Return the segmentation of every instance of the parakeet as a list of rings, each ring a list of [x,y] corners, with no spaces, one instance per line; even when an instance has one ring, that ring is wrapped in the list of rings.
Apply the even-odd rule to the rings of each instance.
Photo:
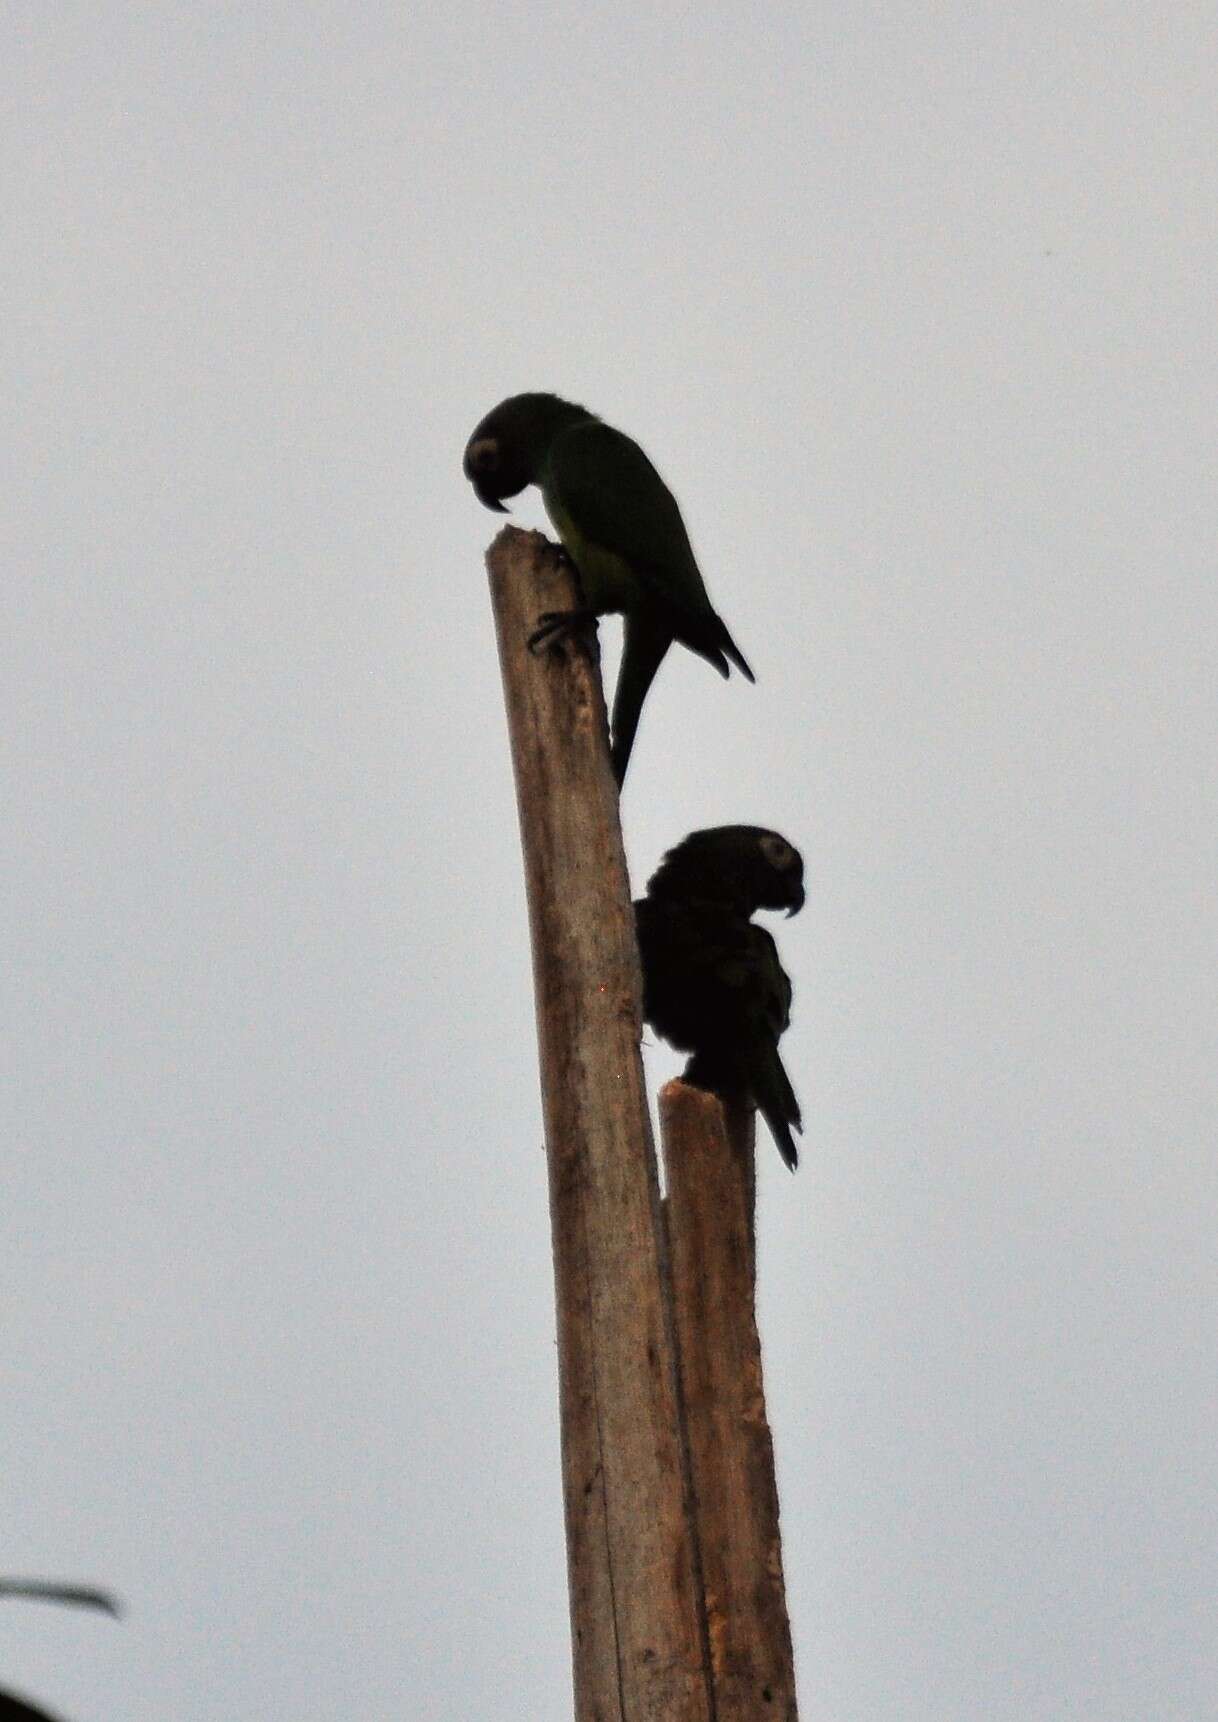
[[[804,904],[803,867],[799,853],[777,832],[739,824],[694,832],[667,854],[634,907],[644,985],[644,1016],[654,1029],[679,1050],[692,1052],[684,1080],[760,1109],[785,1163],[794,1171],[799,1157],[790,1131],[803,1129],[799,1106],[778,1052],[778,1040],[789,1025],[792,989],[770,934],[750,921],[755,910],[784,908],[793,916]]]
[[[577,611],[542,614],[529,643],[534,649],[575,633],[602,614],[621,612],[625,618],[624,650],[612,712],[612,762],[619,786],[624,779],[644,699],[668,647],[676,639],[728,676],[730,658],[751,683],[755,676],[710,602],[676,500],[639,445],[583,408],[547,393],[527,393],[503,400],[475,429],[464,452],[464,473],[487,508],[504,512],[503,502],[534,482],[540,487],[545,507],[579,576],[585,606]]]

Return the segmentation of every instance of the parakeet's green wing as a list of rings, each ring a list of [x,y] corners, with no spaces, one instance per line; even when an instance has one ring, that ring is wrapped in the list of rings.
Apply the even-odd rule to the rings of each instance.
[[[709,612],[711,607],[676,500],[641,448],[622,433],[596,420],[569,427],[555,438],[544,466],[543,487],[587,541],[626,561],[661,603],[678,611]]]
[[[613,766],[619,785],[623,782],[642,706],[660,663],[674,638],[710,662],[724,677],[729,674],[729,658],[751,682],[754,675],[708,598],[677,503],[641,448],[624,434],[596,420],[582,420],[557,432],[536,474],[549,513],[579,571],[586,604],[597,614],[621,612],[626,616],[625,647],[613,711]]]

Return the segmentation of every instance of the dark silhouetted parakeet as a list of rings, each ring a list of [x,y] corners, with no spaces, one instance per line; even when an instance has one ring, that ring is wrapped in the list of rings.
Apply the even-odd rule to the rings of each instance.
[[[757,909],[786,909],[791,916],[804,905],[803,868],[800,855],[781,835],[763,828],[739,825],[697,831],[668,853],[647,886],[647,895],[634,903],[644,985],[644,1015],[653,1028],[679,1050],[691,1053],[684,1080],[760,1110],[786,1164],[794,1171],[799,1157],[791,1132],[802,1128],[799,1106],[778,1052],[778,1041],[789,1024],[792,989],[770,934],[749,919]]]
[[[644,698],[668,648],[676,639],[728,676],[730,658],[751,682],[754,675],[710,602],[675,498],[638,444],[581,407],[546,393],[527,393],[504,400],[476,428],[465,450],[464,470],[481,502],[495,511],[532,482],[539,486],[549,515],[577,571],[584,600],[583,610],[541,616],[529,643],[537,647],[569,635],[602,614],[621,612],[625,619],[624,651],[612,713],[612,760],[619,786],[624,779]]]

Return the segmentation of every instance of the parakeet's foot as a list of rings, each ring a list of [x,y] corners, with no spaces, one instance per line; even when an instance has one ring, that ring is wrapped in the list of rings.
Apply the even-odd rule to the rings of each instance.
[[[538,618],[538,625],[528,637],[528,649],[535,654],[556,646],[569,639],[581,644],[594,655],[597,641],[597,613],[586,608],[567,611],[542,613]]]

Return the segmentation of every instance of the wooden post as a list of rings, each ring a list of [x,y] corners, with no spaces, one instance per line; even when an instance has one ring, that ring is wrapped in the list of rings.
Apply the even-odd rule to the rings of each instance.
[[[681,1379],[717,1722],[797,1722],[792,1641],[785,1599],[772,1442],[765,1409],[759,1337],[755,1320],[754,1113],[724,1106],[716,1096],[674,1080],[660,1092],[660,1113],[667,1191],[666,1208]]]
[[[640,1053],[640,988],[633,920],[598,669],[582,646],[568,644],[534,657],[525,644],[540,612],[574,608],[578,600],[570,570],[543,536],[508,528],[493,543],[487,559],[506,699],[521,829],[531,930],[555,1265],[564,1487],[577,1722],[715,1722],[693,1526],[685,1482],[671,1318],[663,1289],[663,1227]]]

